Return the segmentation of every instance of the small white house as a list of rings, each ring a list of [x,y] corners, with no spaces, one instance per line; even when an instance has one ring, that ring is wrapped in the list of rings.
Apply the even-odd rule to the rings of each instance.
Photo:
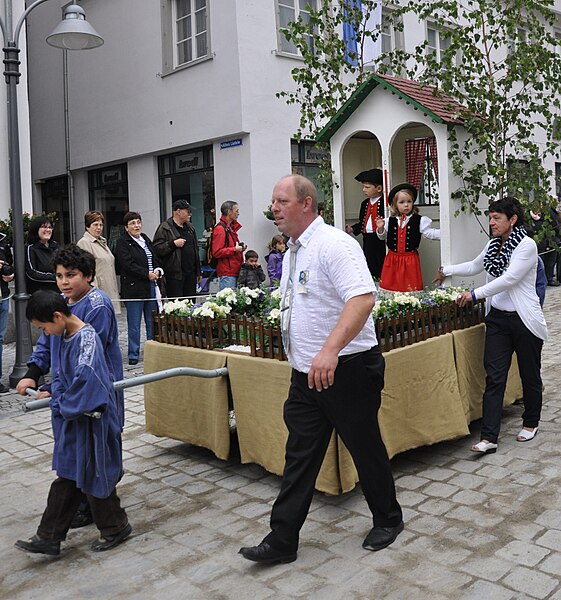
[[[433,226],[441,229],[441,242],[423,240],[419,248],[424,284],[430,284],[440,264],[451,264],[470,260],[482,249],[488,238],[473,215],[463,214],[453,216],[460,205],[451,199],[451,193],[460,186],[452,172],[448,157],[449,145],[448,134],[449,128],[457,128],[458,139],[465,135],[458,113],[460,105],[452,99],[433,96],[433,88],[402,78],[370,74],[317,137],[319,142],[330,142],[332,166],[334,173],[334,219],[337,227],[356,222],[362,197],[361,184],[353,179],[359,172],[373,168],[381,168],[384,173],[385,195],[396,184],[407,182],[419,188],[418,205],[421,213],[433,219]],[[458,278],[451,283],[467,287],[474,287],[474,281]]]

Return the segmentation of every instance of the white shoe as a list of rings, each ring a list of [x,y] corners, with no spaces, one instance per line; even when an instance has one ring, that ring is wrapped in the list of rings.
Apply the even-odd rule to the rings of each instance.
[[[476,452],[482,454],[488,454],[495,453],[498,447],[496,443],[489,442],[483,440],[476,444],[471,447],[471,452]]]
[[[519,442],[526,442],[531,440],[537,435],[538,431],[538,427],[536,427],[531,431],[523,428],[519,433],[515,439]]]

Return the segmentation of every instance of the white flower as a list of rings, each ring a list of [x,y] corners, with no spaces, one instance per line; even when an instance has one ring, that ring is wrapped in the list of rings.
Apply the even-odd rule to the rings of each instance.
[[[279,300],[281,299],[282,295],[281,289],[279,288],[277,288],[273,290],[270,295],[272,299]]]

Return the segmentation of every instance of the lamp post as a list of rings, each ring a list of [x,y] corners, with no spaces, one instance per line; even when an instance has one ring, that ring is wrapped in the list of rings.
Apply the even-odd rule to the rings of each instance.
[[[7,108],[10,204],[12,212],[13,240],[15,275],[14,314],[16,341],[16,353],[14,366],[9,378],[10,386],[14,387],[27,371],[26,363],[32,351],[30,327],[25,315],[26,304],[28,297],[25,280],[25,254],[23,224],[20,155],[17,98],[17,86],[21,74],[19,70],[20,61],[18,57],[20,52],[18,45],[20,32],[27,17],[32,10],[48,0],[36,0],[23,13],[19,19],[12,35],[11,22],[5,24],[0,17],[0,27],[4,43],[4,74],[7,87]],[[62,21],[45,41],[52,46],[66,50],[78,50],[94,48],[103,44],[103,40],[86,20],[84,10],[75,3],[66,7]]]

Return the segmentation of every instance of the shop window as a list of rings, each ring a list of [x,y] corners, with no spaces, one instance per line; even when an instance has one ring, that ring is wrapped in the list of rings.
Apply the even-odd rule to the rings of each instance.
[[[68,184],[68,180],[67,176],[54,177],[44,181],[41,186],[42,212],[48,214],[56,213],[55,222],[55,227],[53,233],[53,239],[60,244],[64,244],[69,243],[71,238],[70,231],[69,205]]]
[[[213,226],[220,217],[215,205],[213,156],[212,147],[210,146],[159,157],[160,212],[162,221],[170,217],[172,212],[172,202],[178,199],[185,199],[193,206],[192,222],[200,238],[204,231]]]
[[[314,182],[318,192],[318,202],[324,202],[324,195],[318,184],[318,177],[321,163],[325,160],[329,158],[329,153],[325,150],[316,147],[313,141],[303,141],[291,140],[291,153],[292,173],[302,175]]]
[[[102,212],[105,218],[103,235],[108,241],[109,247],[113,252],[117,241],[123,231],[123,217],[129,210],[129,201],[127,171],[126,163],[88,172],[90,209]]]

